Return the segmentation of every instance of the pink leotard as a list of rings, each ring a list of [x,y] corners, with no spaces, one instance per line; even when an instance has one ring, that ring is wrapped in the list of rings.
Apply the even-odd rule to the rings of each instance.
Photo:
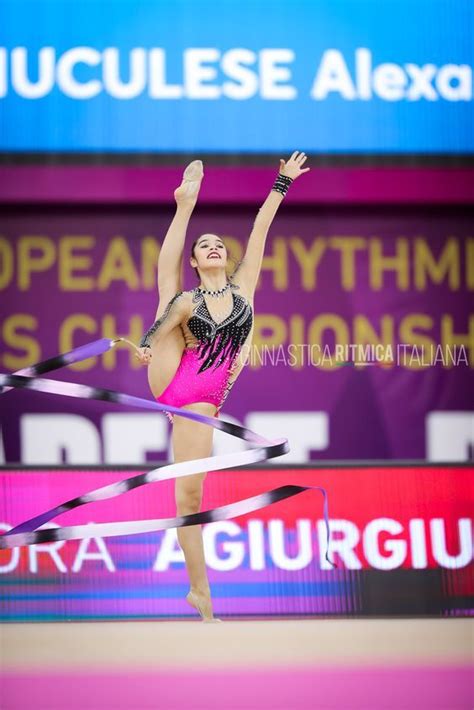
[[[213,320],[202,294],[198,289],[193,289],[193,302],[198,304],[185,325],[199,342],[196,347],[185,347],[177,370],[171,381],[160,396],[156,398],[158,402],[178,407],[195,402],[208,402],[217,406],[216,417],[233,384],[229,382],[233,366],[252,328],[253,320],[253,312],[250,303],[242,296],[231,291],[233,299],[233,308],[229,316],[219,323]],[[166,412],[168,417],[172,422],[172,413]]]

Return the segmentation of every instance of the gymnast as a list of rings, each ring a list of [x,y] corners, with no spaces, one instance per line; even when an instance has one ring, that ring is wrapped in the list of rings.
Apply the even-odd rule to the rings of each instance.
[[[184,171],[182,183],[174,192],[177,208],[161,248],[158,261],[158,306],[153,324],[143,336],[136,355],[141,363],[148,366],[148,379],[151,391],[158,402],[211,416],[218,416],[223,403],[245,364],[242,354],[253,335],[253,299],[260,272],[267,234],[280,204],[292,182],[310,168],[302,168],[308,156],[296,150],[287,161],[280,160],[279,173],[255,220],[243,258],[227,276],[228,254],[223,240],[216,234],[203,234],[192,244],[190,262],[199,280],[199,285],[188,291],[182,291],[182,262],[187,226],[196,203],[204,173],[202,162],[198,160],[191,162]],[[214,617],[205,561],[201,525],[177,528],[178,541],[184,554],[190,585],[186,600],[200,615],[204,622],[220,621]],[[172,424],[172,445],[174,462],[179,462],[211,456],[214,429],[204,424],[180,417],[175,418],[168,411],[167,415]],[[178,516],[200,512],[204,482],[207,472],[176,478],[175,495]]]

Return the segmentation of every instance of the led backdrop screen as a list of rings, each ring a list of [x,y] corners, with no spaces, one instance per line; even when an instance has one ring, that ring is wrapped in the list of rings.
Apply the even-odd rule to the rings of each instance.
[[[285,435],[291,443],[285,462],[300,463],[324,459],[427,459],[441,461],[471,461],[474,442],[474,315],[471,304],[474,287],[474,243],[471,218],[458,210],[362,209],[291,209],[288,204],[278,217],[269,235],[255,298],[255,331],[247,363],[220,413],[271,438]],[[124,336],[137,343],[155,315],[157,302],[156,265],[160,246],[172,213],[170,209],[148,208],[54,209],[26,212],[21,208],[4,213],[0,238],[0,371],[11,372],[98,338]],[[0,455],[6,462],[97,464],[137,463],[168,458],[168,425],[166,417],[98,403],[17,390],[0,397]],[[149,398],[146,369],[138,365],[132,352],[121,347],[52,376]],[[192,218],[187,242],[208,231],[223,236],[232,258],[239,259],[258,207],[200,208]],[[233,450],[237,442],[217,432],[216,445],[222,452]],[[185,254],[185,289],[198,284]]]
[[[317,468],[238,469],[208,474],[204,488],[203,511],[287,484],[324,486],[328,492],[331,535],[330,557],[339,565],[335,570],[324,559],[326,539],[321,492],[312,490],[245,516],[202,526],[206,558],[216,614],[237,616],[260,615],[421,615],[468,616],[474,612],[474,576],[472,557],[473,466],[436,466]],[[174,528],[163,532],[116,537],[53,542],[0,551],[0,619],[15,621],[186,616],[193,613],[183,600],[190,586]],[[141,470],[5,469],[0,471],[0,532],[6,531],[20,522],[85,492],[134,475]],[[173,480],[136,489],[115,499],[102,501],[68,512],[44,527],[175,516]]]
[[[472,86],[474,12],[470,0],[387,0],[383,2],[354,0],[234,1],[201,0],[197,9],[194,0],[159,1],[77,2],[2,0],[0,30],[0,151],[122,152],[147,151],[151,152],[264,153],[301,149],[309,152],[342,153],[472,153],[474,149]]]

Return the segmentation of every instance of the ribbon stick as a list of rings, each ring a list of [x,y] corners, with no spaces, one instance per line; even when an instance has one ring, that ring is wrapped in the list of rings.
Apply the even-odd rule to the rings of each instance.
[[[125,493],[135,488],[151,483],[207,471],[217,471],[255,463],[283,455],[289,451],[288,439],[284,438],[270,440],[251,430],[218,418],[212,418],[198,413],[115,391],[73,383],[39,378],[37,374],[42,374],[105,352],[116,344],[118,340],[101,339],[33,366],[13,375],[0,374],[0,394],[16,387],[50,394],[110,402],[143,409],[173,413],[213,427],[257,446],[242,452],[214,456],[166,465],[83,494],[23,522],[0,536],[0,550],[43,542],[86,538],[93,536],[105,537],[136,534],[224,520],[257,510],[308,490],[320,490],[324,497],[323,511],[326,526],[327,546],[325,558],[334,568],[338,566],[329,559],[330,536],[327,494],[324,488],[316,486],[286,485],[234,503],[198,513],[166,519],[126,521],[38,530],[37,528],[63,513],[91,502],[108,499]]]

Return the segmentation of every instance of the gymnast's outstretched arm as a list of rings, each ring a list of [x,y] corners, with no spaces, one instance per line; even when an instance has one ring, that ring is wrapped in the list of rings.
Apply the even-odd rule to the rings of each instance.
[[[258,280],[261,268],[267,234],[288,187],[300,175],[310,170],[310,168],[301,168],[308,157],[302,152],[295,151],[287,162],[280,160],[279,176],[257,215],[248,242],[244,256],[230,277],[234,282],[242,284],[245,290],[253,296]]]

